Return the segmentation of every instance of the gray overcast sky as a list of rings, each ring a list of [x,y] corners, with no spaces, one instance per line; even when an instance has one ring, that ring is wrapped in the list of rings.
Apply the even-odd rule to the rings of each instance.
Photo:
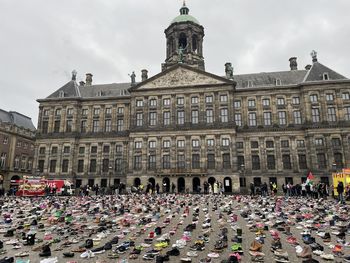
[[[38,104],[35,99],[46,97],[70,80],[70,72],[75,68],[78,72],[78,80],[85,80],[85,73],[90,72],[94,74],[94,83],[129,82],[128,73],[135,71],[140,81],[140,69],[147,68],[150,76],[160,73],[160,64],[165,60],[165,41],[164,30],[173,18],[178,15],[182,0],[0,0],[0,89],[0,108],[17,111],[30,116],[37,126]],[[191,13],[205,27],[204,53],[207,71],[224,76],[224,62],[233,62],[235,74],[289,70],[289,57],[297,56],[300,69],[311,62],[310,52],[314,48],[318,53],[319,62],[350,78],[350,21],[349,17],[350,1],[344,0],[186,0]]]

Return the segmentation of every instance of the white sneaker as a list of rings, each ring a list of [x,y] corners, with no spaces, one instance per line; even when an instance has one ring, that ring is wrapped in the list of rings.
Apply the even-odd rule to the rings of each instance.
[[[196,251],[189,251],[189,253],[188,251],[186,255],[189,257],[197,257],[198,255]]]
[[[324,252],[320,250],[316,250],[312,252],[315,253],[313,254],[320,256],[324,253]]]
[[[56,257],[52,258],[46,258],[41,260],[40,263],[57,263],[58,262],[58,258]]]
[[[82,258],[91,258],[95,256],[95,254],[90,250],[88,250],[84,252],[79,256]]]

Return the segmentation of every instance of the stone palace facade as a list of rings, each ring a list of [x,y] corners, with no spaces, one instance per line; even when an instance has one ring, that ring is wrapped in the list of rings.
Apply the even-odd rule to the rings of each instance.
[[[244,191],[250,183],[277,182],[279,187],[287,182],[301,183],[310,171],[321,181],[330,183],[332,170],[350,166],[350,80],[317,61],[317,52],[312,52],[312,64],[300,70],[294,57],[289,60],[290,70],[286,71],[239,75],[234,75],[231,64],[225,63],[225,76],[219,76],[206,72],[203,54],[204,27],[190,14],[185,4],[180,10],[180,15],[174,19],[166,30],[166,59],[162,66],[162,72],[148,79],[147,70],[142,70],[142,82],[135,82],[135,74],[131,75],[131,83],[92,84],[92,74],[86,74],[86,82],[76,83],[76,71],[72,75],[72,79],[45,99],[40,99],[35,161],[36,170],[48,178],[63,178],[73,180],[77,187],[88,184],[106,187],[124,182],[129,186],[149,183],[158,184],[167,192],[174,183],[178,192],[203,190],[204,182],[222,182],[226,193]]]

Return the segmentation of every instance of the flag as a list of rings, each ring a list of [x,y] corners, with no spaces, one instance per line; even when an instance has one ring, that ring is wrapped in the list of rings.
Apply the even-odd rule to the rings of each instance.
[[[313,179],[315,178],[311,171],[310,171],[307,177],[306,184],[309,184],[307,185],[313,184]]]

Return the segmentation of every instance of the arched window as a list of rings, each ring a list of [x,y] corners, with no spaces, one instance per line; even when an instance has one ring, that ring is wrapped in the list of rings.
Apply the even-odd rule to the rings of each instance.
[[[181,48],[185,49],[187,46],[187,38],[185,33],[181,33],[179,39],[179,48]]]
[[[196,53],[198,52],[198,48],[197,37],[198,36],[194,35],[192,37],[192,51]]]

